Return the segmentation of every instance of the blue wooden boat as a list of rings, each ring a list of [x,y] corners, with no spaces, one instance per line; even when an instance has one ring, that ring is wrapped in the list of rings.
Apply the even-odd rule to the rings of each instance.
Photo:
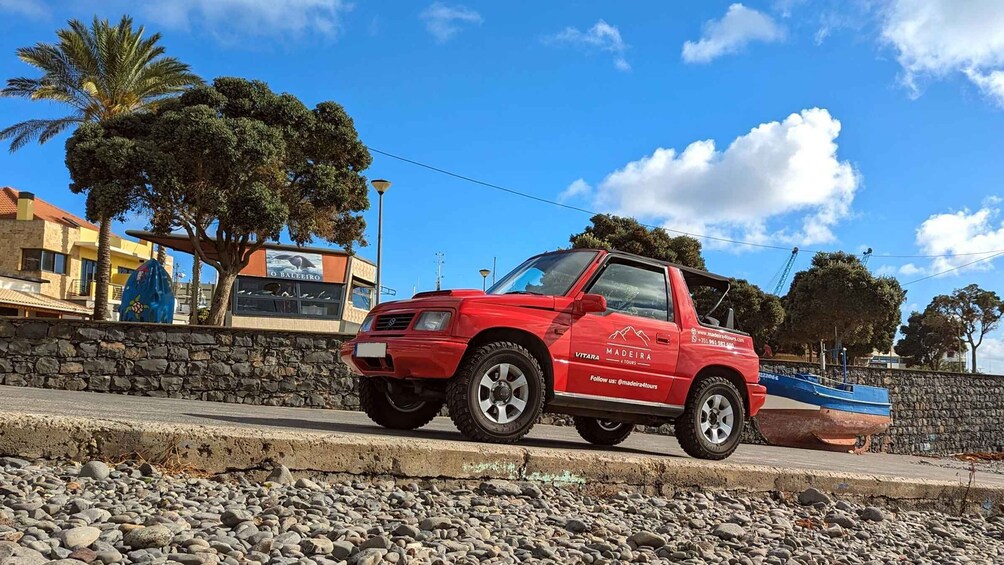
[[[768,395],[765,404],[756,417],[757,426],[767,441],[775,445],[824,449],[834,451],[867,451],[872,435],[886,431],[891,423],[891,407],[888,390],[884,388],[834,381],[815,375],[805,373],[789,375],[760,371],[760,383],[766,387]]]

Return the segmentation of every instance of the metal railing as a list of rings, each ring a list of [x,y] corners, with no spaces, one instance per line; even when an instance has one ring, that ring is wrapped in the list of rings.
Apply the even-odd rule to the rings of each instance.
[[[95,281],[91,280],[71,279],[67,294],[72,297],[81,297],[94,298],[96,289],[96,285]],[[124,288],[123,285],[108,284],[108,299],[113,300],[120,301],[122,297]]]

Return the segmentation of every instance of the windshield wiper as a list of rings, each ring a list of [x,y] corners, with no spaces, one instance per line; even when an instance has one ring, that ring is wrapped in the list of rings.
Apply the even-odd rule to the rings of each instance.
[[[519,294],[534,295],[543,296],[543,294],[538,292],[523,290],[512,290],[514,291],[509,291],[504,294]]]

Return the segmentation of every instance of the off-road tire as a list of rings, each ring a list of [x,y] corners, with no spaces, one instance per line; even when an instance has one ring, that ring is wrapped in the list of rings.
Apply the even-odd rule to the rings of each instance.
[[[720,460],[732,454],[738,446],[742,435],[745,422],[745,409],[742,395],[731,381],[721,376],[709,376],[701,379],[693,384],[686,402],[684,413],[675,420],[674,426],[675,436],[681,446],[688,455],[699,459]],[[708,440],[701,431],[701,407],[714,394],[722,395],[731,403],[735,420],[731,433],[723,443],[717,445]]]
[[[374,378],[359,378],[359,395],[361,408],[371,420],[383,427],[398,430],[412,430],[420,428],[430,422],[440,411],[445,401],[440,400],[421,400],[420,404],[406,410],[402,410],[393,402],[385,384]]]
[[[446,391],[446,403],[450,417],[459,431],[468,438],[476,441],[506,444],[517,442],[527,434],[539,418],[544,406],[546,389],[544,374],[539,361],[528,349],[516,343],[499,341],[480,346],[466,355],[454,377],[449,380]],[[505,424],[494,423],[484,416],[480,407],[478,393],[482,376],[500,362],[517,366],[528,381],[528,395],[527,403],[521,414],[512,421]]]
[[[607,429],[601,425],[600,420],[595,418],[582,417],[576,416],[574,419],[574,426],[581,437],[588,442],[595,445],[606,446],[613,446],[621,443],[630,435],[634,428],[634,424],[620,423],[618,427],[614,429]]]

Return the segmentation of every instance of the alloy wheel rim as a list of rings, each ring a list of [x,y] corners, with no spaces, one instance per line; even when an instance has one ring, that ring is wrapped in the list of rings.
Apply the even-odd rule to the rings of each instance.
[[[732,435],[735,425],[735,417],[733,405],[727,398],[719,394],[714,394],[709,397],[702,406],[700,426],[701,432],[706,440],[715,446],[725,443]]]
[[[424,406],[425,402],[426,401],[420,400],[409,402],[404,402],[396,401],[389,392],[385,392],[385,396],[389,404],[395,408],[398,412],[408,413],[415,412]]]
[[[483,416],[493,423],[501,425],[510,423],[519,418],[524,413],[530,397],[530,391],[529,382],[524,373],[517,366],[510,363],[499,363],[488,369],[481,378],[478,385],[478,403]]]
[[[600,428],[606,431],[617,431],[623,424],[619,422],[615,422],[601,419],[602,420],[597,420],[597,423]]]

